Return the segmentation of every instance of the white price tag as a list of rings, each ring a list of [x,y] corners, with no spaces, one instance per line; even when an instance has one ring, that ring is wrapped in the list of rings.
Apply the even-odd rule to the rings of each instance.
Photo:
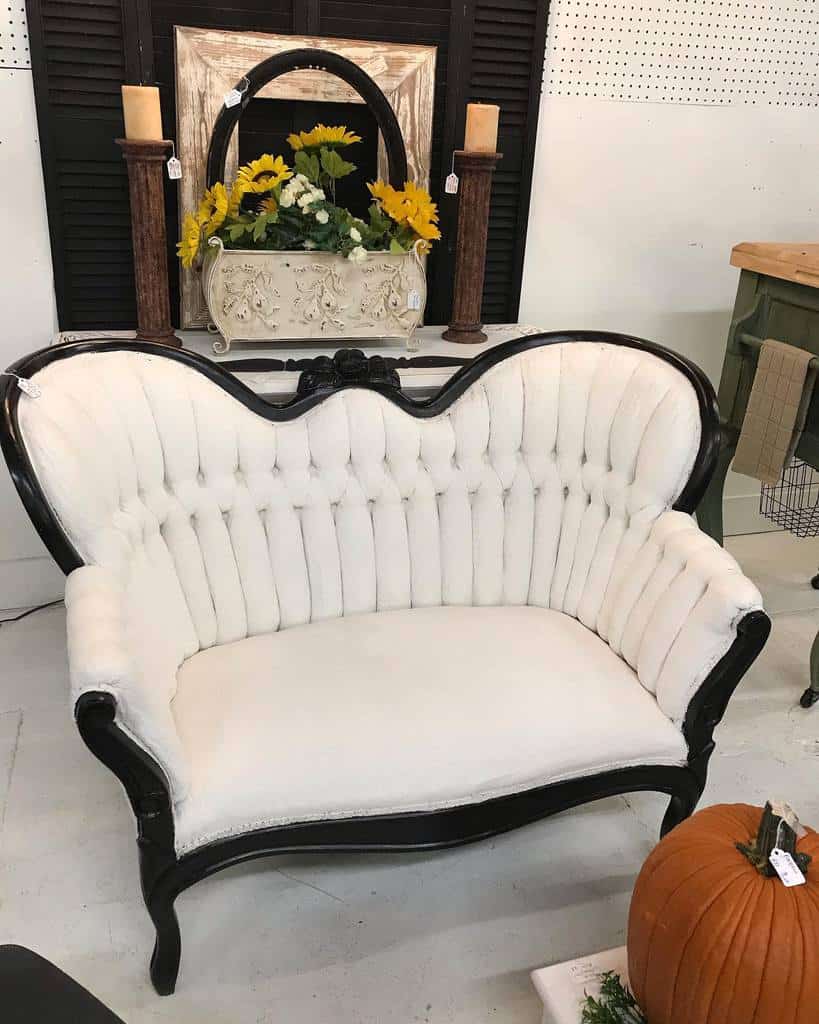
[[[785,887],[792,887],[806,883],[806,878],[794,860],[791,854],[777,847],[771,851],[769,859],[774,869]]]
[[[421,310],[421,297],[419,292],[413,289],[409,292],[407,300],[407,306],[409,310],[416,311]]]
[[[17,377],[18,388],[31,398],[39,398],[42,393],[40,386],[37,383],[30,379],[22,377]]]
[[[177,180],[182,178],[182,170],[181,163],[177,157],[173,156],[167,161],[166,167],[167,166],[168,177],[172,180]]]
[[[224,94],[224,106],[227,108],[231,108],[239,104],[242,98],[242,92],[241,92],[235,88]]]
[[[445,193],[450,194],[457,194],[459,185],[459,177],[452,171],[445,180]]]

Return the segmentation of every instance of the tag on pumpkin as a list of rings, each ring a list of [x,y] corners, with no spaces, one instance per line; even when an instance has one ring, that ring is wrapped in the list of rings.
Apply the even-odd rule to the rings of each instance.
[[[805,829],[791,805],[783,801],[776,801],[771,803],[773,813],[781,818],[794,832],[798,838],[802,838],[808,833]]]
[[[776,847],[771,851],[769,859],[771,864],[785,887],[791,887],[806,884],[805,876],[798,866],[790,853]]]

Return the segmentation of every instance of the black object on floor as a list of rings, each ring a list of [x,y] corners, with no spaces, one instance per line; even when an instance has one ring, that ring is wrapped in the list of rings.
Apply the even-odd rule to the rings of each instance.
[[[107,1008],[95,997],[61,970],[37,954],[23,947],[14,945],[0,945],[0,1016],[4,1024],[123,1024],[123,1020]]]

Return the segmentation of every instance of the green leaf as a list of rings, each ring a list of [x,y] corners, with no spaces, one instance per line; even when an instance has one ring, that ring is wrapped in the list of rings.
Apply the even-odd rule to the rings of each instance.
[[[407,251],[396,238],[392,238],[390,242],[389,252],[396,254],[400,254]]]
[[[322,147],[320,152],[321,162],[321,166],[325,173],[334,180],[337,180],[348,175],[356,169],[356,165],[344,160],[335,150]]]
[[[317,184],[320,172],[318,159],[316,155],[312,155],[301,150],[296,152],[294,161],[297,172],[305,175],[311,183]]]
[[[383,213],[380,209],[377,204],[373,203],[369,208],[370,226],[373,233],[381,236],[389,230],[391,222]]]
[[[263,215],[258,218],[253,228],[253,237],[254,241],[259,241],[265,234],[267,225],[266,216]]]
[[[228,229],[228,233],[231,241],[235,242],[246,232],[247,225],[239,223],[241,224],[232,224]]]

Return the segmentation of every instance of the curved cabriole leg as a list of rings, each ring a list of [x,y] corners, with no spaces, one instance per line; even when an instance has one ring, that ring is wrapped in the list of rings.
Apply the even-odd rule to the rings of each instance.
[[[699,798],[699,794],[676,794],[672,796],[661,826],[660,833],[661,838],[692,814],[695,809]]]
[[[147,908],[156,930],[156,940],[150,964],[150,978],[159,995],[169,995],[174,993],[181,957],[181,936],[178,921],[174,907],[174,895],[160,892],[152,895],[146,902]]]
[[[819,701],[819,632],[814,639],[810,655],[810,676],[811,682],[809,688],[801,695],[800,704],[803,708],[809,708]]]

